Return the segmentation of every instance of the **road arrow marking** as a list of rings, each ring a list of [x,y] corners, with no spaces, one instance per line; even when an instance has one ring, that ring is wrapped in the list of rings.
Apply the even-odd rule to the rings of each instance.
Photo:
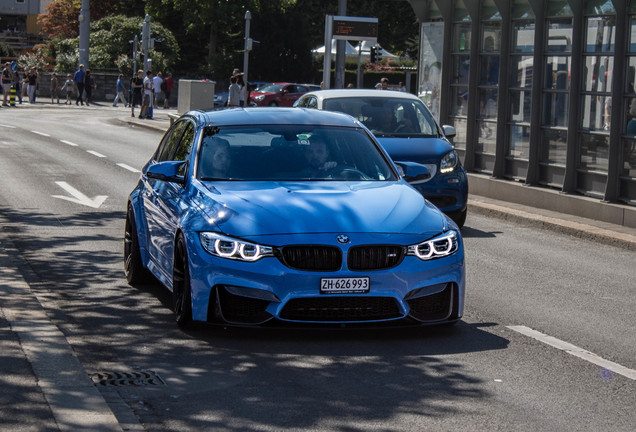
[[[74,197],[63,196],[59,195],[52,195],[52,197],[62,199],[82,205],[88,206],[94,208],[99,208],[103,203],[106,200],[107,196],[100,195],[95,197],[91,199],[67,183],[65,182],[54,182]]]

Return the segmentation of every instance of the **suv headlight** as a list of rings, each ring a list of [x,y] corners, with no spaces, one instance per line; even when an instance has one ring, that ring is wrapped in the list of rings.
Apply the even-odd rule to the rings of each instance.
[[[449,231],[445,233],[424,242],[414,245],[408,246],[407,255],[415,256],[422,260],[430,260],[447,256],[454,254],[458,250],[459,244],[458,234],[454,231]]]
[[[259,95],[254,98],[254,100],[259,102],[263,100],[265,97],[265,95]]]
[[[241,240],[211,232],[201,232],[199,235],[202,247],[209,253],[218,257],[243,261],[252,262],[256,261],[264,257],[273,256],[273,248],[269,246],[265,246]]]
[[[440,164],[440,173],[449,173],[454,171],[458,165],[459,159],[457,152],[454,150],[448,153],[441,159]]]

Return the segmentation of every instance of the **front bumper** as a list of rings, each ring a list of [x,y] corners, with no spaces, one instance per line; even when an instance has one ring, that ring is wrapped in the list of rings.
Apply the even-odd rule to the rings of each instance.
[[[296,270],[286,266],[274,256],[249,263],[216,257],[203,251],[196,234],[193,240],[188,240],[191,281],[193,320],[198,321],[218,322],[234,325],[257,325],[278,323],[303,324],[346,324],[383,323],[405,321],[415,324],[434,324],[455,321],[462,317],[465,286],[465,270],[462,244],[456,253],[450,256],[429,261],[422,261],[413,256],[406,256],[398,266],[385,270],[363,271],[351,271],[346,269],[346,263],[338,272],[320,272]],[[319,289],[321,277],[357,277],[368,276],[370,280],[370,291],[365,293],[322,294]],[[331,234],[325,236],[325,241],[335,237]],[[344,264],[347,250],[343,246]]]

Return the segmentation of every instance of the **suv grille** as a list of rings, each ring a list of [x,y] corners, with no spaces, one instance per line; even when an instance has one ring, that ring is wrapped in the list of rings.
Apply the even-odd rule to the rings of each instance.
[[[296,299],[290,300],[283,309],[280,315],[282,319],[301,321],[316,321],[320,322],[339,321],[366,321],[392,319],[400,318],[402,314],[395,300],[388,297],[327,297]]]
[[[368,246],[360,246],[351,248],[348,253],[347,265],[349,269],[354,271],[373,270],[379,270],[391,268],[397,266],[402,260],[404,256],[404,248],[400,246],[390,245],[372,245]]]
[[[288,267],[299,270],[312,271],[336,271],[340,269],[342,265],[342,252],[338,247],[324,246],[290,246],[283,247],[279,259]]]

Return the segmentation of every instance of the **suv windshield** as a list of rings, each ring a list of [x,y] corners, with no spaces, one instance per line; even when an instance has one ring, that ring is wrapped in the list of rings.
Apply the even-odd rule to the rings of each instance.
[[[299,125],[264,125],[262,126],[245,126],[209,127],[204,129],[199,156],[198,177],[202,180],[247,180],[251,181],[294,180],[340,180],[373,181],[398,180],[396,174],[386,158],[363,128],[331,127]]]
[[[376,137],[389,136],[413,136],[436,137],[440,136],[437,126],[430,112],[421,101],[403,98],[379,97],[342,97],[344,98],[325,99],[324,104],[324,110],[343,112],[356,118],[369,128]]]

